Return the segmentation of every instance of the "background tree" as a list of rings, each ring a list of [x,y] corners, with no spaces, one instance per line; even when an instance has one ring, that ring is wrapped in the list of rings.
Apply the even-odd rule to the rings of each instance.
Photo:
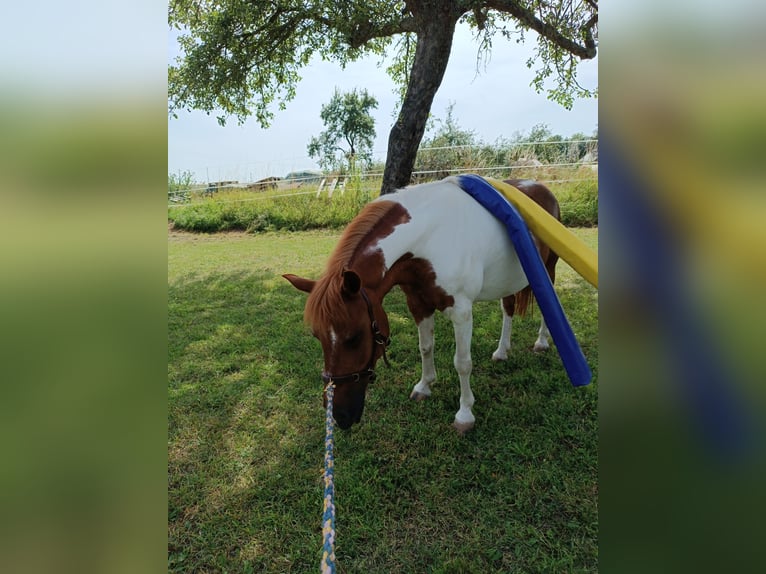
[[[359,163],[370,163],[373,145],[376,134],[373,118],[369,111],[378,107],[378,101],[365,90],[360,91],[356,90],[341,94],[337,87],[330,102],[322,106],[320,116],[326,128],[318,137],[313,137],[308,146],[309,157],[317,157],[321,166],[326,169],[342,166],[345,161],[350,173],[354,172]]]
[[[425,134],[419,149],[414,167],[415,171],[424,172],[427,179],[439,179],[450,175],[466,166],[476,167],[482,163],[479,157],[479,148],[482,143],[477,138],[475,132],[464,129],[460,126],[454,115],[455,102],[450,102],[445,119],[433,118],[431,122],[430,134]]]
[[[575,163],[582,160],[589,152],[592,156],[597,153],[597,145],[591,141],[597,139],[597,128],[591,137],[579,132],[566,137],[558,134],[553,134],[547,124],[541,123],[533,126],[528,133],[515,133],[508,145],[512,149],[511,160],[528,159],[534,159],[548,165],[567,163]]]
[[[445,119],[435,118],[433,121],[433,134],[423,141],[424,147],[444,147],[467,146],[478,145],[477,137],[474,131],[463,129],[459,124],[454,115],[455,102],[450,102],[446,110],[447,114]]]
[[[175,65],[169,67],[168,88],[170,113],[178,109],[221,110],[220,122],[233,115],[241,122],[253,113],[264,128],[272,117],[275,100],[281,109],[294,96],[300,70],[315,55],[345,63],[370,54],[382,55],[396,39],[396,58],[388,70],[399,86],[406,86],[398,118],[391,129],[381,194],[408,184],[419,144],[422,138],[432,103],[447,66],[456,23],[465,21],[478,31],[481,52],[487,54],[495,36],[522,41],[529,30],[537,32],[536,54],[526,65],[537,67],[533,85],[538,92],[546,90],[548,97],[569,108],[575,98],[592,94],[576,82],[576,60],[596,57],[597,0],[266,0],[170,0],[169,24],[185,32],[178,38],[183,54]],[[546,89],[546,83],[553,78],[554,86]]]

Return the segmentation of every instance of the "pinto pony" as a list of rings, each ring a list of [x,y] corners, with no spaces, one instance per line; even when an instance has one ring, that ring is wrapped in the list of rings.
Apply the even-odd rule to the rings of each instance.
[[[460,408],[455,416],[454,427],[462,434],[474,426],[475,418],[471,410],[475,400],[470,385],[471,369],[472,306],[474,301],[500,299],[503,316],[503,325],[497,349],[491,358],[505,361],[510,345],[512,316],[525,312],[533,296],[515,249],[503,225],[460,187],[458,178],[450,177],[440,181],[412,186],[371,201],[346,228],[330,257],[323,275],[316,281],[289,274],[283,275],[295,288],[308,293],[304,316],[315,337],[320,341],[324,357],[324,384],[335,383],[333,415],[338,427],[345,429],[361,420],[368,384],[375,378],[374,365],[385,353],[390,331],[387,316],[382,305],[385,295],[397,284],[405,294],[407,305],[417,324],[423,375],[411,392],[410,399],[421,400],[431,395],[431,384],[437,379],[434,364],[434,312],[442,311],[453,323],[456,342],[454,364],[460,379]],[[531,180],[506,180],[559,220],[560,212],[556,197],[544,186]],[[536,245],[553,283],[558,255],[536,239]],[[549,347],[549,330],[542,320],[534,351],[543,351]]]

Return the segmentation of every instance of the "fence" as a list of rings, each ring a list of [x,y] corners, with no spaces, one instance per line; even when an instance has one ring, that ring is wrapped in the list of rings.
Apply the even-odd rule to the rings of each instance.
[[[449,175],[461,173],[472,173],[504,179],[517,177],[535,179],[545,183],[591,181],[597,180],[598,158],[598,141],[594,139],[523,142],[501,145],[470,145],[420,148],[411,179],[412,183],[441,179]],[[187,203],[194,198],[210,196],[224,190],[241,190],[247,193],[245,197],[228,198],[223,201],[256,201],[260,199],[298,195],[327,193],[331,197],[334,192],[344,193],[348,181],[351,177],[358,178],[359,182],[373,184],[374,180],[381,180],[383,175],[383,161],[377,161],[367,170],[353,175],[338,173],[304,172],[284,178],[273,176],[250,182],[231,180],[192,185],[183,189],[168,190],[169,207]]]

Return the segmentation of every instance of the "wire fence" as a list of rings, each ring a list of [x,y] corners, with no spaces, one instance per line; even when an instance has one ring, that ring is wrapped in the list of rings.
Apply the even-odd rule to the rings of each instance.
[[[598,160],[598,141],[594,139],[521,142],[502,145],[461,145],[420,148],[411,178],[411,183],[420,183],[462,173],[475,173],[502,179],[518,177],[535,179],[544,183],[568,183],[597,180]],[[354,181],[363,186],[371,186],[383,177],[383,161],[375,161],[366,169],[353,174],[338,172],[322,172],[314,169],[288,173],[285,177],[271,176],[253,181],[228,180],[204,183],[174,182],[169,178],[168,207],[186,204],[197,198],[211,197],[227,190],[238,190],[244,192],[241,196],[221,198],[224,202],[256,201],[271,198],[326,193],[331,197],[335,191],[344,192],[349,181]]]

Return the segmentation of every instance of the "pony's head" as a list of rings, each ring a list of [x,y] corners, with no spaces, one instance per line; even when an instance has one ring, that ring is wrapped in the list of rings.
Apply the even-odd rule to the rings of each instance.
[[[288,274],[283,275],[294,287],[309,294],[305,307],[304,318],[311,328],[313,334],[320,342],[324,357],[324,369],[322,376],[326,387],[332,380],[335,386],[333,405],[333,416],[339,428],[346,429],[361,420],[364,406],[367,387],[375,378],[374,368],[377,361],[384,353],[389,340],[389,323],[381,302],[375,293],[366,291],[358,274],[350,270],[345,270],[339,275],[327,275],[316,281]],[[326,392],[324,398],[326,408]]]

